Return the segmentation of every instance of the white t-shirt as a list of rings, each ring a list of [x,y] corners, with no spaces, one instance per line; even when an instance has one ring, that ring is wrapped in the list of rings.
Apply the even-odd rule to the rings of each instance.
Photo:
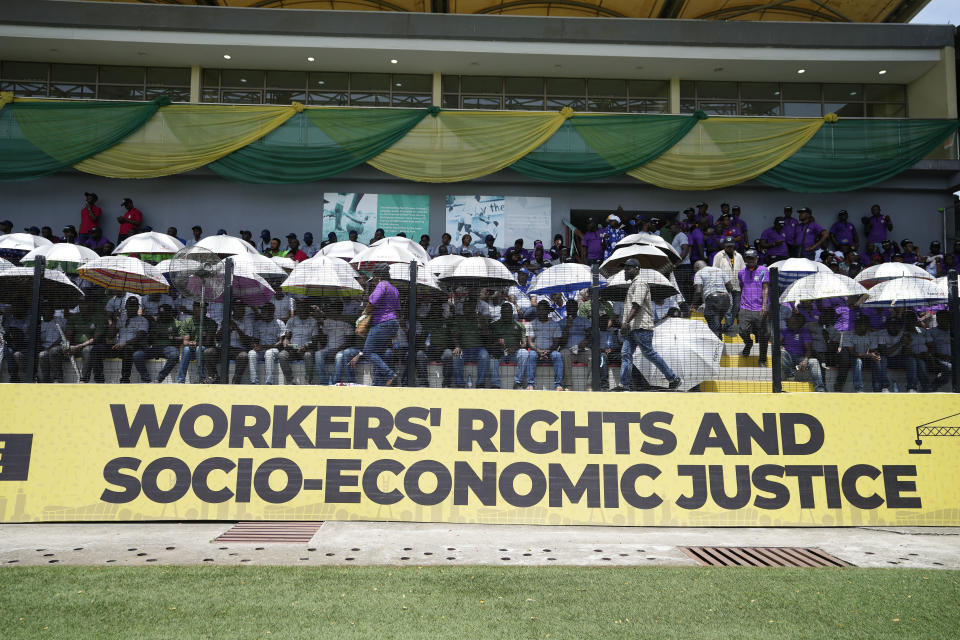
[[[730,282],[730,276],[722,270],[714,267],[705,267],[695,273],[693,282],[695,286],[698,285],[703,287],[703,294],[704,298],[712,294],[719,293],[727,293],[726,283]]]
[[[253,336],[260,344],[265,346],[276,344],[279,340],[285,329],[284,323],[280,320],[275,318],[275,319],[265,322],[261,320],[257,320],[254,324]]]
[[[345,322],[333,319],[324,319],[322,330],[327,337],[327,349],[341,349],[349,337],[353,335],[355,327]]]
[[[312,317],[302,318],[293,315],[287,322],[285,328],[285,332],[290,333],[290,343],[292,347],[297,348],[308,344],[318,335],[318,328],[316,319]]]
[[[41,321],[40,330],[40,342],[43,349],[47,349],[54,345],[62,342],[61,334],[58,330],[58,325],[62,330],[65,326],[65,319],[55,317],[50,321]]]
[[[551,349],[555,339],[559,339],[562,335],[563,329],[559,321],[553,320],[542,321],[537,318],[527,324],[526,335],[534,339],[535,346],[539,349]]]
[[[147,333],[149,330],[149,323],[147,319],[142,316],[135,316],[125,321],[121,321],[118,326],[118,332],[116,341],[125,343],[136,337],[139,332]]]
[[[857,334],[853,331],[847,331],[842,333],[842,344],[851,348],[854,354],[864,354],[871,350],[875,350],[877,345],[876,338],[873,332],[869,332],[862,336]]]
[[[672,245],[678,255],[683,255],[682,245],[689,245],[689,240],[687,235],[681,231],[676,234],[673,239]],[[690,265],[690,259],[689,254],[685,257],[684,257],[680,264],[683,265]]]

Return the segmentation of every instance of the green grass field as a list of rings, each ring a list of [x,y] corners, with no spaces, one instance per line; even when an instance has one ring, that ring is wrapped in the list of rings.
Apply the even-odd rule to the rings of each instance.
[[[57,567],[0,569],[0,616],[3,638],[319,638],[591,638],[926,638],[956,638],[960,633],[960,572],[893,569],[565,568],[497,568],[487,567],[419,568],[167,567],[133,568]]]

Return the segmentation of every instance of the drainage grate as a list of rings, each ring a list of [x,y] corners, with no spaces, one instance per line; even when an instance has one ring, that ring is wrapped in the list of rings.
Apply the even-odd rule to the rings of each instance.
[[[743,566],[766,567],[847,567],[852,565],[817,548],[783,547],[679,547],[686,555],[703,566]]]
[[[259,542],[290,543],[309,542],[324,522],[267,522],[255,521],[253,522],[239,522],[217,538],[212,542]]]

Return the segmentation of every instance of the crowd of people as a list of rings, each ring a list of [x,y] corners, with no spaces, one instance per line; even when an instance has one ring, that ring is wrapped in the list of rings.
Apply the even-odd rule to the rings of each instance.
[[[910,240],[892,241],[893,220],[875,204],[858,229],[843,209],[828,229],[817,223],[810,208],[799,208],[797,219],[789,206],[753,241],[739,207],[722,204],[716,220],[704,202],[671,220],[626,215],[621,209],[573,234],[571,245],[558,233],[547,247],[539,240],[528,250],[520,238],[510,248],[497,247],[489,235],[480,251],[466,233],[457,246],[445,232],[436,245],[424,234],[418,242],[429,256],[482,256],[499,260],[517,277],[510,287],[454,287],[441,296],[417,298],[415,343],[417,384],[426,385],[433,370],[441,387],[501,387],[501,366],[514,366],[513,388],[535,388],[537,364],[553,368],[553,389],[571,389],[576,364],[590,380],[592,349],[600,347],[601,389],[650,388],[632,364],[637,350],[661,372],[672,390],[682,382],[652,345],[653,328],[666,317],[688,317],[698,309],[715,335],[740,335],[745,357],[757,346],[757,366],[767,366],[771,329],[768,264],[793,256],[825,263],[832,271],[853,277],[865,267],[882,262],[909,262],[939,277],[960,263],[960,241],[946,254],[935,240],[925,255]],[[390,282],[389,273],[377,268],[368,278],[359,274],[367,292],[361,299],[293,297],[278,291],[271,302],[255,307],[234,301],[228,342],[224,340],[222,305],[178,297],[176,292],[139,296],[105,291],[84,283],[86,295],[73,310],[42,309],[37,372],[40,382],[62,382],[66,365],[72,364],[81,382],[105,382],[104,359],[121,359],[120,382],[129,382],[135,367],[141,382],[187,381],[190,362],[203,360],[193,381],[218,382],[221,349],[234,361],[233,383],[270,384],[285,383],[346,384],[355,382],[358,364],[368,362],[376,385],[407,384],[407,302]],[[817,391],[824,391],[824,369],[836,369],[835,391],[842,391],[852,370],[854,391],[863,391],[863,367],[871,370],[873,391],[892,390],[888,368],[905,370],[908,391],[933,391],[946,381],[951,368],[949,319],[944,308],[877,310],[857,307],[854,300],[828,299],[781,309],[782,363],[785,376],[812,381]],[[589,292],[529,295],[530,281],[553,266],[569,262],[602,263],[626,235],[641,231],[658,235],[671,244],[679,258],[671,273],[682,295],[655,301],[637,275],[638,263],[626,262],[625,276],[634,282],[623,302],[605,300],[600,304],[600,345],[593,342]],[[107,256],[116,246],[103,238],[97,194],[86,192],[79,232],[69,224],[57,238],[48,227],[26,229],[53,242],[78,243]],[[340,240],[333,231],[318,245],[311,232],[287,234],[285,244],[264,228],[256,242],[248,229],[238,235],[264,256],[286,256],[299,263],[316,255],[324,245]],[[29,301],[2,308],[6,365],[11,382],[23,379]],[[151,229],[130,198],[123,201],[118,240]],[[189,247],[205,235],[198,224],[182,242]],[[619,384],[609,384],[609,366],[620,366]],[[152,377],[146,360],[162,359],[163,367]],[[359,318],[373,319],[366,335],[356,324]],[[0,220],[0,235],[12,232],[13,224]],[[304,375],[295,374],[292,364],[302,360]],[[476,379],[466,373],[467,362],[475,363]],[[169,226],[165,233],[178,238],[178,229]],[[386,236],[379,228],[370,243]]]

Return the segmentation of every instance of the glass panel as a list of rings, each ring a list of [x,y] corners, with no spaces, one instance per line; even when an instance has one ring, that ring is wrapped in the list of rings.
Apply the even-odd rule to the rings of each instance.
[[[68,83],[62,83],[58,84],[50,84],[49,97],[62,98],[69,98],[73,99],[84,98],[91,99],[95,97],[95,87],[92,83],[83,85]]]
[[[116,84],[140,85],[144,84],[145,73],[145,69],[141,67],[105,66],[100,66],[99,83]]]
[[[111,100],[127,100],[138,101],[144,99],[144,90],[142,86],[124,86],[100,85],[97,98]]]
[[[783,115],[789,117],[822,117],[821,103],[784,102],[783,107]]]
[[[669,98],[669,81],[664,81],[631,80],[628,84],[628,89],[630,97],[644,97],[665,98]],[[681,94],[683,89],[681,82]]]
[[[47,81],[49,69],[49,65],[42,63],[18,62],[3,62],[2,67],[2,77],[7,80]]]
[[[147,69],[147,84],[159,85],[190,86],[191,70],[187,68],[152,67]]]
[[[391,99],[391,105],[397,107],[420,108],[425,108],[431,106],[433,97],[429,94],[401,94],[393,93]]]
[[[475,76],[461,76],[460,80],[461,86],[461,92],[465,93],[486,94],[500,94],[502,90],[502,83],[501,78],[497,77]]]
[[[264,85],[264,71],[258,70],[243,70],[223,69],[221,72],[221,86],[243,88],[249,87],[262,88]]]
[[[186,87],[146,87],[145,100],[152,100],[160,96],[165,95],[169,97],[172,102],[190,102],[190,90]],[[204,90],[200,100],[203,102],[215,102],[217,93],[219,93],[215,90]],[[203,97],[208,91],[213,96],[213,100],[207,100]]]
[[[351,92],[350,97],[350,104],[358,106],[389,106],[390,102],[389,94],[385,93]]]
[[[868,101],[876,101],[897,102],[906,100],[905,87],[902,85],[869,84],[864,86],[865,98]]]
[[[350,75],[351,87],[351,91],[360,91],[364,92],[379,91],[389,91],[389,74],[354,73]]]
[[[857,84],[825,84],[823,87],[823,97],[824,101],[839,102],[859,101],[863,99],[863,94],[861,85]]]
[[[712,99],[720,98],[723,99],[738,99],[738,88],[736,82],[711,82],[703,81],[696,83],[697,97],[701,99],[707,98]]]
[[[512,96],[505,99],[505,108],[509,110],[545,110],[544,105],[544,98],[541,96]]]
[[[693,100],[681,100],[680,107],[680,114],[693,114],[696,110],[696,102]],[[631,105],[631,111],[634,111],[632,103]]]
[[[202,69],[201,81],[202,87],[218,87],[219,85],[220,71],[217,69]]]
[[[546,110],[558,110],[564,107],[569,107],[576,111],[585,111],[586,99],[582,97],[555,97],[551,96],[546,99]]]
[[[463,98],[463,103],[462,108],[467,109],[482,109],[499,110],[503,108],[502,105],[501,98],[492,96],[465,96]]]
[[[780,116],[782,111],[779,102],[751,101],[751,102],[741,102],[741,115],[748,116]]]
[[[544,83],[543,78],[527,77],[511,77],[509,78],[504,78],[504,91],[508,94],[542,94],[544,90]]]
[[[266,74],[266,87],[285,89],[297,89],[302,91],[306,87],[307,79],[307,72],[285,71],[268,71]]]
[[[47,97],[47,82],[36,83],[26,82],[18,82],[16,83],[3,83],[2,91],[13,91],[16,96],[23,97]]]
[[[628,102],[626,98],[592,98],[587,101],[586,110],[592,112],[626,112],[628,109]]]
[[[565,95],[574,96],[585,95],[586,89],[586,83],[584,79],[572,78],[548,78],[546,81],[546,93],[549,95]]]
[[[250,90],[246,91],[240,90],[225,90],[221,92],[221,102],[228,103],[253,104],[258,104],[262,103],[262,91]]]
[[[97,70],[96,65],[51,64],[51,81],[65,82],[88,83],[96,82]]]
[[[308,103],[312,105],[337,106],[347,106],[349,103],[349,97],[347,93],[334,91],[327,92],[321,91],[310,91],[308,98]]]
[[[737,115],[737,103],[733,102],[705,101],[701,100],[700,99],[699,104],[700,109],[709,115],[721,115],[730,116]]]
[[[441,79],[442,91],[444,93],[457,93],[460,91],[459,86],[460,78],[459,76],[443,75]]]
[[[692,81],[680,81],[680,93],[681,97],[687,98],[691,98],[695,97],[695,83]],[[631,94],[632,92],[632,86],[631,88]]]
[[[821,101],[821,88],[819,84],[809,83],[783,83],[781,87],[783,100],[802,100]]]
[[[773,82],[745,82],[740,84],[741,100],[754,100],[779,101],[780,90],[779,83]]]
[[[630,99],[630,112],[637,113],[666,113],[668,109],[668,101],[663,99],[639,99],[641,100]],[[695,109],[695,103],[692,101],[688,101],[689,111],[684,111],[681,107],[681,113],[693,113]]]
[[[824,103],[823,108],[825,113],[835,113],[841,117],[864,117],[864,107],[862,103]]]
[[[323,91],[345,91],[349,88],[348,83],[349,77],[348,73],[325,72],[313,72],[309,74],[309,87],[313,90],[321,86]]]
[[[398,74],[392,75],[392,81],[396,92],[396,88],[402,86],[403,90],[418,93],[432,93],[432,76],[426,75]]]
[[[887,104],[879,103],[869,103],[865,105],[866,107],[866,117],[901,118],[906,116],[906,109],[904,104],[900,103]]]
[[[215,103],[219,102],[219,91],[215,89],[201,89],[201,102],[208,103]]]
[[[625,80],[602,79],[589,79],[587,82],[587,91],[589,96],[627,96],[627,84]]]
[[[441,107],[445,109],[456,109],[460,108],[459,101],[459,94],[443,94],[442,97]]]
[[[264,102],[270,104],[289,104],[295,101],[303,103],[306,99],[306,93],[302,90],[280,90],[273,89],[264,91]]]

